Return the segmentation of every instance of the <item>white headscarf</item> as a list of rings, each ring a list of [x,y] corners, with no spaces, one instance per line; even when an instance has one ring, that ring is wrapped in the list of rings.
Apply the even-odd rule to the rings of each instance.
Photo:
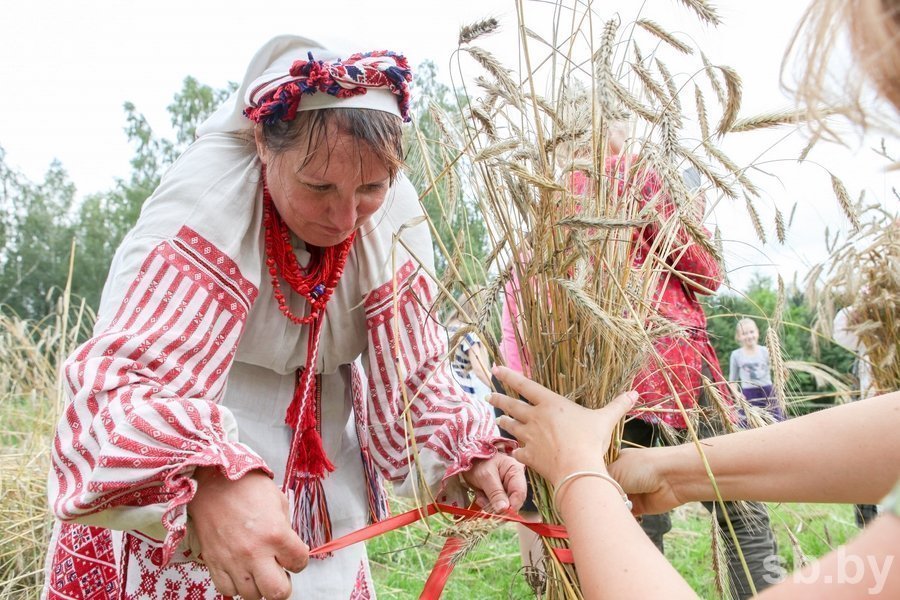
[[[245,108],[248,91],[253,89],[256,81],[263,76],[282,75],[288,71],[294,59],[306,57],[308,51],[315,50],[324,51],[323,45],[307,38],[291,35],[281,35],[272,39],[259,49],[249,63],[240,87],[208,118],[197,129],[198,138],[211,133],[230,133],[251,130],[256,124],[242,114]]]
[[[248,66],[240,87],[207,119],[197,129],[197,137],[213,133],[232,133],[252,130],[256,123],[244,116],[244,109],[248,106],[255,106],[262,95],[291,79],[290,68],[295,61],[306,59],[311,51],[315,59],[329,61],[341,58],[336,52],[325,49],[321,44],[307,38],[291,35],[281,35],[272,39],[259,49]],[[365,94],[339,99],[324,93],[313,94],[305,97],[298,107],[299,111],[333,107],[360,108],[385,111],[401,117],[396,96],[384,88],[370,89]]]

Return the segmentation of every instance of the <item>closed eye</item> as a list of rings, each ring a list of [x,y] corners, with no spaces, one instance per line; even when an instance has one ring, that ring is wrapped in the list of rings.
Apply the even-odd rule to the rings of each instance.
[[[379,182],[375,183],[366,184],[362,186],[362,191],[371,193],[375,192],[379,192],[385,190],[388,186],[387,182]]]
[[[325,192],[330,190],[332,186],[329,184],[317,184],[307,183],[303,182],[302,185],[308,189],[315,192]]]

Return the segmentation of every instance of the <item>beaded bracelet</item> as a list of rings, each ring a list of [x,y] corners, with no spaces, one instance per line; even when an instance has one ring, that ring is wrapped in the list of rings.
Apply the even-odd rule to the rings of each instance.
[[[600,478],[612,484],[620,494],[625,505],[628,510],[632,510],[633,504],[619,483],[609,475],[605,473],[594,471],[576,471],[564,477],[557,485],[554,491],[553,496],[554,505],[559,507],[559,496],[564,487],[576,479],[587,476]]]

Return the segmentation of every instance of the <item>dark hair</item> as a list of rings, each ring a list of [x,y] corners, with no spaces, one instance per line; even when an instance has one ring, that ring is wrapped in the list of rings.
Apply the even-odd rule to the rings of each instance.
[[[312,158],[314,152],[321,148],[329,151],[330,145],[322,143],[340,133],[348,134],[370,148],[383,162],[389,173],[392,184],[403,163],[401,117],[383,111],[359,108],[331,108],[298,112],[295,119],[291,121],[278,121],[272,124],[261,124],[263,139],[267,147],[277,155],[305,143],[308,152],[305,159],[296,167],[301,170]]]

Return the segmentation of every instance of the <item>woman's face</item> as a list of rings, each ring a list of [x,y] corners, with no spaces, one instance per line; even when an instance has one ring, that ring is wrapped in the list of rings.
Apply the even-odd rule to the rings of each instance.
[[[307,244],[323,247],[336,245],[343,241],[383,205],[390,186],[390,175],[384,164],[368,146],[346,133],[339,134],[322,142],[308,161],[306,144],[301,143],[296,147],[277,154],[270,151],[261,138],[257,135],[257,149],[261,160],[266,167],[266,182],[275,207],[289,228]]]

